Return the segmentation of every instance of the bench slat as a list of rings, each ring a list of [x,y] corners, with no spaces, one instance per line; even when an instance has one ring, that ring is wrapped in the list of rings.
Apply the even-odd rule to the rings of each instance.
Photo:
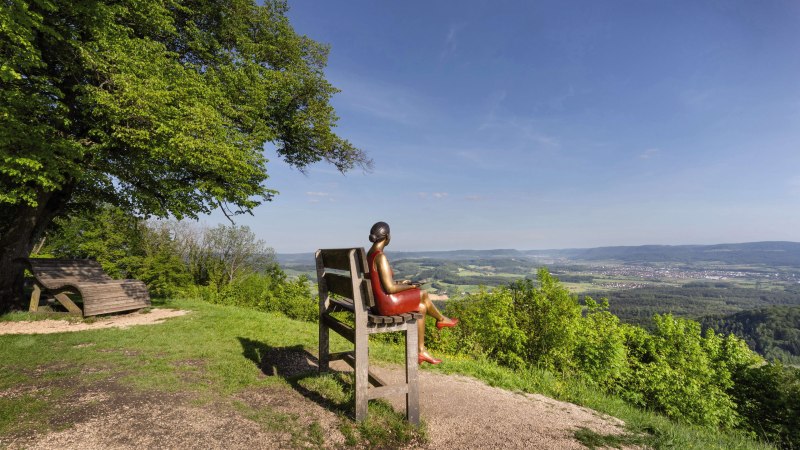
[[[350,268],[350,254],[354,249],[326,249],[322,254],[322,258],[324,267],[332,269],[347,271],[349,272]]]
[[[332,273],[326,273],[324,276],[327,286],[329,292],[349,299],[353,299],[352,281],[350,277],[340,275]]]
[[[350,326],[343,323],[327,314],[323,314],[322,319],[326,325],[339,334],[343,337],[349,340],[350,342],[355,343],[355,330]]]

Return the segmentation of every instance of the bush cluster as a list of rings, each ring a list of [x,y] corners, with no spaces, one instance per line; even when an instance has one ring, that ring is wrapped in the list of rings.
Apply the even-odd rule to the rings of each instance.
[[[189,296],[214,303],[256,308],[262,310],[280,312],[294,319],[313,321],[317,319],[317,303],[311,293],[309,280],[305,276],[290,280],[275,261],[273,250],[257,239],[248,226],[220,226],[209,228],[186,222],[170,221],[150,222],[139,219],[120,209],[106,206],[87,218],[80,215],[57,219],[35,256],[96,259],[110,276],[117,278],[135,278],[145,282],[152,296],[157,297]]]
[[[709,329],[703,332],[700,323],[666,314],[654,316],[652,331],[637,326],[621,323],[618,317],[609,312],[607,299],[597,301],[587,296],[583,305],[544,268],[538,272],[536,281],[522,280],[489,292],[485,290],[448,302],[444,314],[462,319],[460,325],[444,334],[428,326],[426,340],[430,347],[449,352],[489,358],[518,370],[532,366],[583,379],[638,406],[659,411],[676,420],[710,427],[743,428],[772,441],[797,446],[798,411],[795,405],[800,404],[800,376],[797,371],[768,364],[735,335],[722,336]],[[791,386],[787,391],[779,386]]]

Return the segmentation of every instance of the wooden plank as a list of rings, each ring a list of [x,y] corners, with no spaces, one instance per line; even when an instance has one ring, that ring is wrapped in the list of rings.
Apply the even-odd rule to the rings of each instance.
[[[332,330],[336,332],[351,342],[355,342],[356,339],[355,334],[355,330],[350,326],[343,323],[332,317],[327,314],[322,314],[321,320]]]
[[[59,293],[54,296],[71,314],[75,314],[82,315],[83,313],[81,309],[64,293]]]
[[[352,281],[350,277],[340,275],[331,273],[326,273],[324,277],[327,287],[328,293],[332,293],[349,299],[353,299],[353,293]]]
[[[398,385],[385,386],[375,387],[370,387],[368,390],[368,398],[373,399],[390,396],[390,395],[407,394],[409,390],[409,386],[405,384],[400,384]]]
[[[109,308],[105,308],[101,310],[95,311],[85,312],[84,315],[85,317],[98,315],[115,313],[129,311],[133,311],[138,310],[144,308],[140,305],[131,305],[127,306],[123,305],[124,306],[120,306]]]
[[[346,310],[351,312],[354,310],[354,306],[352,302],[349,302],[345,300],[342,300],[333,298],[329,300],[333,307],[333,305],[334,305],[342,310]]]
[[[377,324],[381,324],[386,323],[385,321],[385,317],[380,315],[368,314],[368,318],[371,323]]]
[[[339,359],[344,361],[354,369],[356,366],[354,352],[350,351],[348,352],[342,352],[331,354],[331,360]],[[373,372],[368,370],[368,378],[370,384],[376,387],[385,386],[389,384],[386,381]]]
[[[399,324],[385,324],[372,327],[367,327],[366,330],[367,334],[375,334],[391,332],[396,332],[408,330],[409,326],[407,323],[401,323]]]
[[[29,309],[30,312],[37,312],[40,300],[41,293],[41,289],[38,283],[34,283],[33,289],[30,300]]]
[[[347,351],[343,352],[339,352],[331,353],[329,355],[330,361],[341,360],[345,360],[349,363],[350,362],[346,359],[353,360],[354,360],[354,351]],[[353,364],[351,364],[352,368]]]
[[[320,250],[323,264],[325,268],[348,271],[350,270],[350,253],[356,249],[351,248],[347,248],[343,249],[326,249]]]

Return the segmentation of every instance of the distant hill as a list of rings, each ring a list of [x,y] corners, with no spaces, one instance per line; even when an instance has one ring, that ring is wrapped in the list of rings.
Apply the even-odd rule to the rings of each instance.
[[[424,258],[446,260],[485,259],[515,257],[532,259],[557,258],[578,262],[607,261],[616,261],[626,263],[657,263],[661,262],[680,263],[717,263],[731,265],[758,265],[800,267],[800,243],[776,241],[746,243],[706,245],[654,245],[602,247],[582,249],[521,250],[507,249],[401,252],[386,251],[392,259],[419,259]],[[313,265],[313,252],[296,254],[278,254],[278,260],[281,264],[292,265]]]
[[[747,243],[706,245],[679,245],[675,246],[663,245],[600,247],[596,248],[541,251],[528,251],[523,253],[534,257],[545,254],[552,255],[559,255],[570,260],[596,261],[610,260],[628,263],[669,262],[696,263],[751,264],[800,267],[800,243],[792,242],[771,241]]]

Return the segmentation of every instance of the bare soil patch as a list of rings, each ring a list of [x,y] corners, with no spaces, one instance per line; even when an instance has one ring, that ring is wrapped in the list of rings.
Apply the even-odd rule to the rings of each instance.
[[[150,325],[160,323],[169,318],[181,316],[189,313],[189,311],[181,310],[163,309],[159,308],[144,312],[136,312],[99,318],[92,322],[74,322],[67,320],[51,320],[8,322],[0,322],[0,335],[7,334],[44,334],[81,331],[109,328],[125,328],[140,325]]]

